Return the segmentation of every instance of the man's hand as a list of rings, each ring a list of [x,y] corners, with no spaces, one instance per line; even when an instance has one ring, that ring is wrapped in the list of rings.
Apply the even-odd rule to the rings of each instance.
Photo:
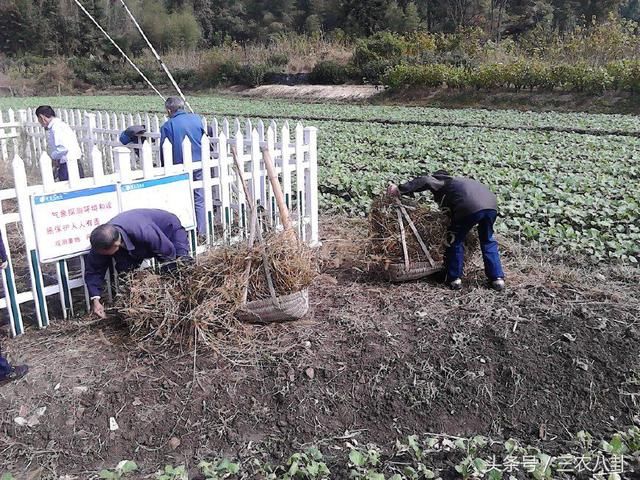
[[[393,197],[400,197],[400,192],[398,186],[393,183],[390,183],[386,191],[386,195]]]
[[[0,263],[0,270],[2,270],[6,268],[7,268],[8,264],[8,261],[3,261],[5,262]]]
[[[99,298],[95,298],[91,300],[91,312],[97,316],[102,319],[106,319],[106,315],[104,307],[101,303]]]

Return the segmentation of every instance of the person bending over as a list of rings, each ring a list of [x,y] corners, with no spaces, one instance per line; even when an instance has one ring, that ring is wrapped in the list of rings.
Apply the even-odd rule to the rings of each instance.
[[[90,235],[91,251],[85,256],[85,280],[91,300],[91,312],[102,318],[106,317],[105,311],[100,299],[106,273],[113,259],[117,272],[122,273],[138,268],[145,259],[156,258],[161,264],[161,271],[169,271],[176,268],[177,260],[190,261],[188,235],[177,216],[167,211],[156,209],[134,209],[119,214],[107,223],[96,227]]]
[[[447,234],[445,256],[445,280],[453,290],[461,289],[464,260],[464,241],[470,230],[477,225],[485,272],[492,288],[499,291],[504,289],[504,274],[501,264],[497,242],[494,235],[493,228],[497,215],[497,198],[484,184],[469,178],[451,176],[446,170],[439,170],[432,174],[421,176],[400,185],[390,184],[387,190],[388,195],[398,197],[402,194],[411,194],[429,190],[440,207],[450,211],[451,222]]]

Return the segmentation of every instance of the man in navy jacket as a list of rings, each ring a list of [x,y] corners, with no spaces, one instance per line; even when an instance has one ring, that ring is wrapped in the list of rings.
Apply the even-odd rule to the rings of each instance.
[[[187,234],[178,217],[167,211],[156,209],[134,209],[119,214],[107,223],[97,227],[91,232],[90,240],[92,248],[85,258],[85,280],[91,300],[91,311],[102,318],[106,317],[100,298],[105,275],[113,258],[118,272],[125,272],[138,268],[145,259],[154,258],[158,259],[166,269],[175,265],[176,261],[182,258],[189,258],[189,244]]]
[[[28,365],[23,365],[11,366],[7,360],[2,355],[1,349],[0,352],[0,385],[2,385],[22,378],[28,371]],[[6,253],[4,242],[0,232],[0,271],[6,268],[8,264],[8,259]]]
[[[119,140],[122,145],[128,145],[133,144],[131,147],[134,153],[136,158],[136,162],[140,159],[142,146],[147,139],[143,136],[146,132],[146,128],[145,125],[133,125],[122,131],[119,136]]]
[[[497,215],[497,198],[485,185],[473,179],[461,177],[453,177],[446,171],[440,170],[430,175],[421,176],[398,186],[391,184],[387,190],[388,195],[396,196],[429,190],[433,193],[436,203],[450,212],[451,220],[446,241],[447,247],[445,253],[446,280],[452,289],[459,290],[462,286],[461,276],[463,272],[464,256],[464,241],[470,230],[477,225],[485,271],[492,287],[497,290],[504,290],[504,275],[499,257],[498,246],[493,233],[493,228]]]
[[[138,144],[145,140],[144,138],[140,138],[146,133],[146,129],[145,125],[132,125],[125,129],[119,136],[119,140],[123,145],[127,145],[131,143],[135,143]]]
[[[165,107],[169,120],[160,127],[160,142],[161,162],[163,166],[165,161],[162,147],[166,138],[170,141],[172,146],[172,156],[173,164],[183,164],[183,159],[182,143],[187,136],[191,143],[192,162],[201,162],[201,142],[204,131],[202,119],[198,115],[184,111],[185,103],[180,97],[168,97],[165,103]],[[206,235],[206,217],[204,199],[204,189],[194,189],[194,199],[197,228],[199,235]],[[195,169],[192,174],[195,181],[202,180],[202,169]]]

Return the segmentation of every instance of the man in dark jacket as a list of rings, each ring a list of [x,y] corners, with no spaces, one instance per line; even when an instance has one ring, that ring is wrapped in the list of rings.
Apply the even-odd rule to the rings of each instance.
[[[493,233],[493,228],[497,215],[497,198],[486,186],[475,180],[462,177],[452,177],[447,171],[441,170],[429,175],[421,176],[398,186],[391,184],[387,190],[388,195],[396,196],[429,190],[433,193],[435,202],[441,207],[450,210],[451,222],[447,235],[445,257],[446,279],[452,289],[460,289],[462,285],[461,277],[463,273],[464,255],[464,241],[469,231],[477,224],[485,271],[492,287],[499,291],[504,289],[504,275],[501,265],[498,249],[498,245]]]
[[[146,129],[145,125],[132,125],[125,129],[119,136],[119,140],[121,144],[126,145],[131,143],[140,144],[146,139],[140,138],[146,133]]]
[[[90,238],[92,249],[85,257],[85,280],[91,300],[91,311],[102,318],[106,318],[104,308],[100,301],[101,292],[105,276],[111,262],[114,258],[117,271],[121,273],[138,268],[145,259],[156,258],[163,264],[161,268],[166,271],[174,268],[178,259],[190,260],[188,236],[178,217],[167,211],[156,209],[135,209],[121,213],[105,224],[99,226],[92,231]]]
[[[28,365],[23,365],[11,366],[7,360],[2,355],[1,348],[0,351],[0,386],[19,379],[25,376],[28,371]],[[0,270],[4,270],[8,265],[8,259],[6,253],[4,242],[0,232]]]
[[[146,133],[146,129],[145,125],[131,125],[121,132],[119,136],[119,140],[122,145],[128,145],[134,143],[133,148],[138,158],[140,155],[140,149],[142,148],[142,144],[146,141],[144,134]]]
[[[161,164],[164,165],[164,156],[163,145],[166,138],[171,142],[173,164],[183,164],[183,157],[182,142],[188,137],[191,144],[192,162],[201,162],[201,141],[204,134],[203,121],[198,115],[184,111],[185,103],[180,97],[168,97],[165,103],[165,107],[169,120],[160,127],[160,146]],[[204,189],[199,188],[194,190],[194,202],[197,226],[197,230],[200,235],[206,235],[206,216],[204,200]],[[195,169],[193,173],[193,180],[197,181],[202,180],[202,169]]]
[[[146,129],[145,125],[133,125],[122,131],[119,136],[119,140],[122,145],[130,145],[135,155],[137,164],[140,158],[142,146],[147,139],[144,136]]]

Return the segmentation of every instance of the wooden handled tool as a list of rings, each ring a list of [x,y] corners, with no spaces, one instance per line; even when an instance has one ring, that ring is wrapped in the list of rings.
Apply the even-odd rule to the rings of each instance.
[[[243,167],[238,158],[235,146],[231,146],[231,154],[234,160],[234,168],[241,182],[249,209],[250,220],[248,245],[251,250],[255,241],[257,226],[257,209],[253,198],[244,180]],[[248,284],[252,261],[250,256],[246,262],[244,274],[244,279],[245,283],[242,296],[242,305],[246,304],[248,292]]]
[[[276,202],[278,209],[281,222],[285,231],[292,231],[292,227],[289,215],[289,213],[275,168],[268,147],[264,144],[261,148],[263,160],[264,162]]]
[[[396,199],[396,204],[398,208],[406,220],[413,233],[415,237],[419,243],[429,262],[432,268],[436,265],[425,243],[422,238],[419,234],[417,229],[414,223],[411,219],[407,212],[405,207],[400,200],[401,199]],[[402,230],[402,223],[401,228]]]

